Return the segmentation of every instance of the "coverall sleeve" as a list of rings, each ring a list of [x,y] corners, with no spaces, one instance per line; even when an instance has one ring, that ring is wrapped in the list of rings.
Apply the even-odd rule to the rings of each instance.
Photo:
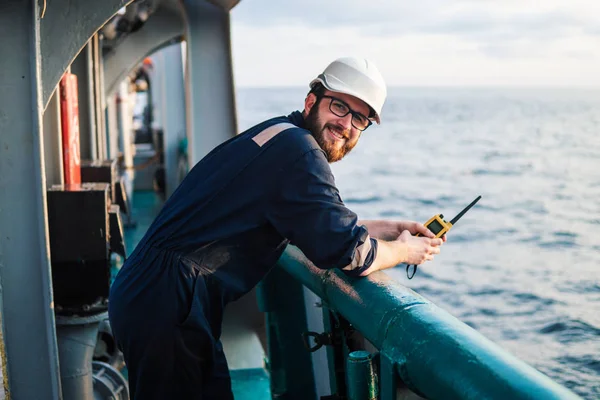
[[[369,268],[375,258],[377,250],[377,241],[371,238],[366,228],[357,224],[357,215],[345,206],[336,187],[333,175],[324,154],[319,149],[307,152],[292,164],[281,176],[280,181],[275,183],[274,192],[267,210],[267,219],[279,233],[300,249],[317,267],[325,269],[340,268],[348,275],[355,276]]]

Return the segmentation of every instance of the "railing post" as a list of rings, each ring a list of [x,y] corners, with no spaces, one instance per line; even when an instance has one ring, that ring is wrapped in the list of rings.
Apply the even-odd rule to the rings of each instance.
[[[374,359],[372,354],[363,350],[350,353],[347,360],[347,378],[348,400],[377,400],[379,392],[377,371],[374,366]]]

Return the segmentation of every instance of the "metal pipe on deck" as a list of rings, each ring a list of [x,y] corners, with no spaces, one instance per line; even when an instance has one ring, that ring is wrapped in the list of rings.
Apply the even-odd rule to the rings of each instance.
[[[349,354],[347,362],[347,370],[348,400],[378,400],[378,379],[372,353],[365,351],[355,351]]]
[[[94,63],[92,55],[92,41],[90,40],[72,63],[70,71],[78,77],[78,101],[80,136],[80,153],[81,159],[88,160],[97,159],[97,144],[95,139],[96,127],[96,123],[94,93]]]
[[[563,399],[580,399],[576,395],[527,364],[508,353],[473,329],[382,272],[376,273],[366,277],[353,279],[336,270],[321,270],[315,266],[294,246],[289,245],[277,264],[322,298],[333,309],[340,313],[378,349],[382,356],[392,360],[397,374],[410,389],[429,399]]]
[[[44,125],[43,130],[45,161],[46,166],[45,170],[46,182],[47,186],[51,186],[54,184],[64,184],[64,175],[62,152],[62,135],[60,106],[60,89],[57,87],[51,96],[43,116]]]
[[[103,62],[101,46],[101,40],[97,32],[90,41],[92,45],[93,75],[95,115],[96,119],[96,131],[95,133],[97,153],[95,159],[104,160],[108,159],[107,154],[107,140],[106,129],[105,106],[105,97],[103,73]]]
[[[117,94],[107,96],[106,106],[107,124],[108,148],[108,159],[117,159],[119,154],[118,122],[117,109]]]
[[[64,400],[94,400],[93,373],[92,360],[97,339],[99,323],[106,319],[108,312],[98,314],[86,317],[70,316],[57,316],[56,321],[60,362],[61,383]]]

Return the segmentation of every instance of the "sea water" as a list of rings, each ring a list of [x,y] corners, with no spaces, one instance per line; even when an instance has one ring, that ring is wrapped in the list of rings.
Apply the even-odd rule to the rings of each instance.
[[[482,195],[480,202],[455,225],[434,261],[421,265],[415,277],[408,281],[404,267],[392,269],[388,273],[526,362],[587,399],[600,399],[600,91],[582,89],[510,88],[391,88],[382,115],[382,124],[365,130],[355,149],[343,160],[331,166],[345,204],[363,219],[384,219],[426,221],[434,214],[442,213],[448,221],[478,195]],[[246,89],[236,91],[239,131],[265,119],[302,109],[307,88],[285,88]]]

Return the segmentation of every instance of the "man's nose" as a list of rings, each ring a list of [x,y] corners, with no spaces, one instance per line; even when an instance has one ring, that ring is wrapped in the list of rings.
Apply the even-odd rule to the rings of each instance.
[[[343,129],[349,133],[352,129],[352,113],[351,115],[350,113],[343,117],[339,117],[338,122],[345,128]]]

